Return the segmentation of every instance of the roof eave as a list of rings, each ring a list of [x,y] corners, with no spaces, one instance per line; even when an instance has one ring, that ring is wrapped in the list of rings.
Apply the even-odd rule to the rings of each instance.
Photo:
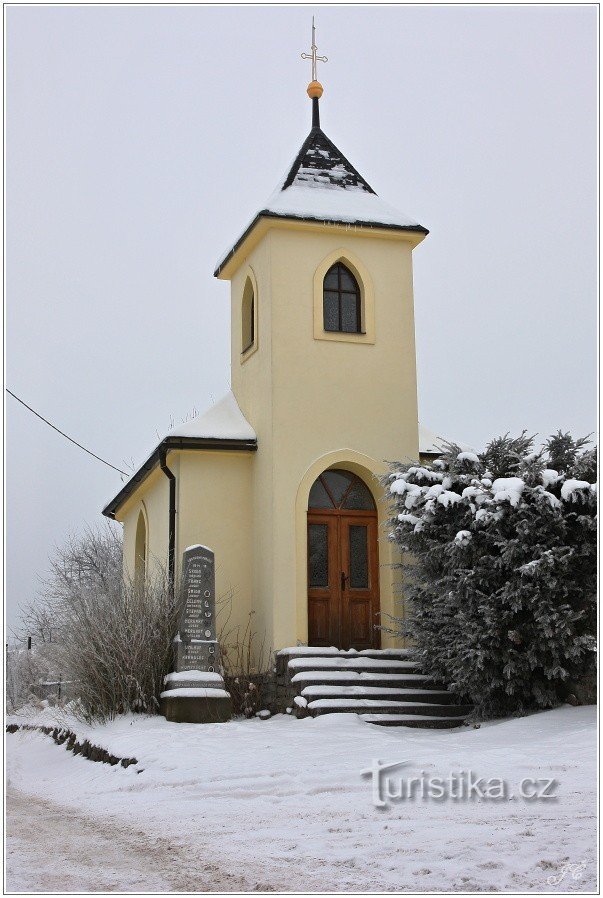
[[[344,221],[332,218],[304,216],[299,216],[279,213],[264,209],[257,214],[251,223],[217,267],[214,272],[214,278],[228,279],[229,275],[227,269],[232,260],[251,234],[261,219],[285,220],[295,222],[302,222],[314,224],[337,225],[344,227],[360,227],[375,230],[383,230],[421,235],[416,242],[417,244],[429,234],[429,230],[421,225],[399,225],[360,220]]]
[[[235,439],[169,436],[165,438],[155,449],[149,457],[133,475],[115,497],[103,509],[102,514],[113,519],[119,509],[158,465],[162,454],[172,450],[239,451],[253,452],[257,450],[257,439]]]

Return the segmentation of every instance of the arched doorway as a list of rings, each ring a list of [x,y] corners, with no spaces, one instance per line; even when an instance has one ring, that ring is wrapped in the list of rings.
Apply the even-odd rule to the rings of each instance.
[[[308,506],[308,646],[334,646],[344,649],[362,649],[379,648],[381,631],[375,629],[379,607],[379,574],[377,524],[377,512],[372,494],[366,485],[357,475],[343,469],[332,469],[323,472],[314,483],[310,492]]]

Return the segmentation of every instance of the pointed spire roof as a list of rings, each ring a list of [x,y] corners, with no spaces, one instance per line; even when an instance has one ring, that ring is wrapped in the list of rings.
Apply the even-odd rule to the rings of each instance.
[[[375,191],[319,127],[313,127],[303,144],[281,188],[281,192],[292,186],[305,187],[338,187],[343,189],[356,188],[375,195]]]
[[[428,233],[426,228],[380,199],[372,187],[319,127],[314,127],[306,139],[287,174],[257,216],[292,218],[330,223],[342,223],[368,227],[383,227],[392,229],[416,231],[424,235]]]
[[[429,232],[426,228],[380,199],[372,187],[320,128],[319,101],[324,89],[318,81],[313,80],[308,87],[308,94],[312,102],[312,128],[286,174],[268,200],[230,250],[221,259],[214,273],[218,277],[261,219],[276,218],[335,224],[341,224],[415,232],[423,237]],[[313,29],[313,55],[316,49]]]

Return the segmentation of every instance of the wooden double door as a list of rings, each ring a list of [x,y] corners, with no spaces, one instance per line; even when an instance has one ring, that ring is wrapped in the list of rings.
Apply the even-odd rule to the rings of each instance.
[[[334,470],[325,472],[316,482],[311,492],[308,513],[308,645],[313,646],[335,646],[342,649],[363,649],[378,648],[380,644],[379,617],[379,579],[377,514],[372,496],[364,483],[350,472]]]

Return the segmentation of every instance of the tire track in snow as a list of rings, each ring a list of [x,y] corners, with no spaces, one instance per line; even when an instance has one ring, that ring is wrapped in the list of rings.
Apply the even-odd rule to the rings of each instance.
[[[163,837],[152,838],[148,833],[116,822],[110,818],[95,819],[49,801],[27,795],[8,785],[6,797],[6,862],[5,875],[7,892],[95,892],[250,891],[263,886],[224,872],[217,865],[204,862],[202,846],[195,858]]]

